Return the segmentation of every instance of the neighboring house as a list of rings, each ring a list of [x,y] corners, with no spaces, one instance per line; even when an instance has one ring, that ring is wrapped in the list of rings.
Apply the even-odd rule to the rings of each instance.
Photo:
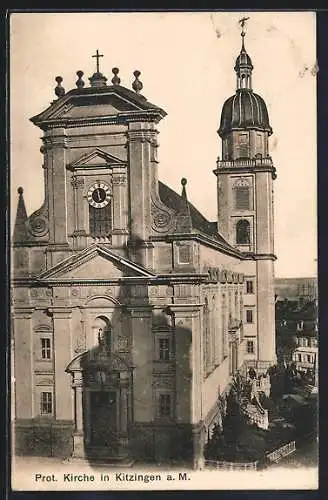
[[[292,359],[295,364],[297,370],[306,372],[308,369],[313,370],[315,369],[316,359],[318,355],[318,348],[314,346],[299,346],[293,351]]]
[[[277,351],[278,359],[287,361],[291,359],[291,355],[296,347],[305,343],[310,346],[318,343],[318,326],[317,303],[317,299],[312,299],[305,302],[299,301],[296,296],[289,299],[276,300],[276,331]]]
[[[30,120],[43,131],[42,145],[45,197],[43,205],[29,217],[26,212],[22,187],[18,189],[19,196],[13,242],[13,322],[15,330],[15,411],[16,453],[70,456],[89,459],[116,458],[168,460],[173,456],[198,464],[209,425],[219,417],[218,396],[228,390],[232,375],[246,363],[266,369],[276,362],[275,339],[273,197],[273,184],[276,174],[269,152],[269,137],[272,133],[265,101],[251,88],[252,61],[244,48],[244,40],[235,64],[237,90],[223,105],[219,135],[222,141],[222,159],[216,163],[218,221],[209,221],[188,201],[185,178],[180,195],[158,180],[157,125],[167,114],[163,109],[149,102],[141,93],[140,73],[136,70],[132,90],[121,86],[117,67],[109,86],[105,76],[98,71],[90,78],[90,86],[85,86],[82,72],[78,72],[77,88],[65,92],[61,77],[57,77],[56,101]],[[203,144],[190,147],[207,147]]]

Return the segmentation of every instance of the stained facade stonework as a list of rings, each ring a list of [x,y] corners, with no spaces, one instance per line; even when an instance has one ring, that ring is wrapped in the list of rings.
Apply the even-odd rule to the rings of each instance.
[[[268,153],[268,137],[271,133],[264,101],[247,87],[238,86],[236,95],[241,103],[237,110],[228,100],[223,108],[219,133],[222,139],[223,159],[217,161],[218,221],[209,222],[187,199],[187,181],[183,178],[181,196],[158,180],[157,125],[166,115],[164,110],[148,101],[140,92],[138,76],[133,91],[121,86],[115,69],[111,86],[99,71],[92,76],[89,87],[81,84],[81,71],[76,88],[66,93],[57,78],[56,99],[47,109],[31,119],[43,132],[45,200],[41,208],[28,217],[20,187],[13,243],[13,320],[15,395],[15,453],[85,458],[167,460],[175,459],[190,460],[196,468],[202,460],[202,448],[214,423],[221,420],[223,398],[233,374],[248,364],[264,370],[275,362],[273,210],[272,183],[276,173]],[[248,59],[239,56],[236,63],[237,80],[250,69]],[[260,107],[259,115],[247,117],[249,99]]]

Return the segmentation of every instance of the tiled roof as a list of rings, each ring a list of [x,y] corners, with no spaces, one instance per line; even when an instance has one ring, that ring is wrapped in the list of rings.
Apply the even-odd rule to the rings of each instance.
[[[188,202],[192,224],[192,229],[205,235],[208,236],[230,248],[232,248],[226,240],[218,233],[217,222],[211,222],[206,219],[190,202]],[[161,199],[163,203],[177,212],[179,211],[181,204],[181,196],[173,190],[163,183],[159,181],[159,194]]]

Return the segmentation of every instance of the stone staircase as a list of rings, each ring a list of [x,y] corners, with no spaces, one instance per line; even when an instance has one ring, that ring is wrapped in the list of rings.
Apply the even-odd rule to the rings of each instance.
[[[251,423],[255,424],[258,427],[262,429],[267,430],[269,429],[268,410],[264,410],[264,413],[261,413],[260,409],[255,405],[252,404],[246,399],[245,398],[242,404],[244,414],[247,416]]]
[[[73,457],[67,458],[66,461],[71,462],[81,462],[88,463],[94,465],[123,466],[129,467],[133,465],[134,461],[130,456],[119,454],[118,450],[118,446],[109,447],[109,446],[98,446],[88,446],[85,450],[85,454],[83,458]]]

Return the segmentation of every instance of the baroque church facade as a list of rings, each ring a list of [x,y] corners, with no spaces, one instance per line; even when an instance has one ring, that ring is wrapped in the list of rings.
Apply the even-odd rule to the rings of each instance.
[[[14,437],[16,453],[73,457],[85,459],[190,460],[196,468],[202,456],[202,449],[212,427],[222,419],[222,401],[234,373],[251,365],[262,372],[275,363],[273,184],[276,174],[269,152],[268,139],[272,132],[265,103],[252,89],[252,62],[245,49],[242,32],[242,47],[235,64],[237,87],[235,94],[223,104],[219,133],[222,143],[222,154],[216,165],[218,220],[209,222],[188,200],[185,178],[180,195],[158,180],[157,125],[167,114],[143,96],[139,70],[134,72],[133,90],[120,86],[119,70],[114,67],[111,82],[97,68],[87,87],[79,70],[75,89],[65,92],[61,77],[57,77],[56,98],[46,110],[30,119],[43,132],[42,145],[45,197],[42,207],[28,217],[20,187],[13,239],[13,297],[12,316],[15,384]]]

